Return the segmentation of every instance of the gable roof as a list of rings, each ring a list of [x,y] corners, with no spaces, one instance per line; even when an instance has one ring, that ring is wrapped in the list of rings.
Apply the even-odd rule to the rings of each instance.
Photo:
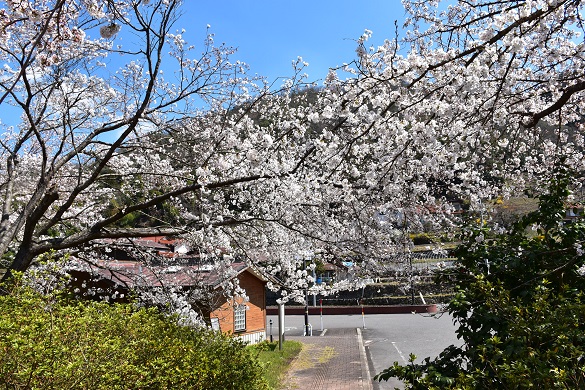
[[[151,266],[135,261],[100,260],[92,264],[85,263],[83,267],[75,269],[80,272],[86,271],[100,278],[109,280],[115,284],[129,288],[140,287],[161,287],[165,286],[182,287],[190,287],[195,286],[217,288],[227,279],[233,279],[246,270],[263,282],[268,281],[261,274],[243,262],[233,262],[226,271],[222,272],[208,265],[181,265]]]
[[[219,287],[225,280],[230,280],[247,271],[262,282],[268,281],[262,274],[244,262],[233,262],[223,269],[219,269],[208,263],[202,263],[200,255],[189,251],[184,242],[178,239],[161,236],[150,236],[138,238],[112,239],[104,239],[99,242],[114,251],[107,251],[103,254],[114,258],[104,259],[92,262],[84,262],[78,259],[73,259],[72,271],[89,273],[98,279],[107,280],[116,285],[131,289],[137,287],[161,287],[165,286],[178,287],[206,287],[214,289]],[[124,248],[135,248],[152,254],[154,262],[146,262],[134,252]],[[170,257],[175,260],[169,261]]]

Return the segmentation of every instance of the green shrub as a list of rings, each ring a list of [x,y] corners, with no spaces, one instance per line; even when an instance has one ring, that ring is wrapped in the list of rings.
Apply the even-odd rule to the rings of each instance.
[[[153,309],[137,309],[130,305],[89,302],[71,302],[64,298],[44,297],[24,287],[16,287],[9,295],[0,296],[0,383],[6,388],[47,389],[262,389],[266,387],[255,358],[240,341],[216,332],[182,327]]]
[[[509,232],[501,233],[486,226],[470,227],[468,235],[458,250],[458,268],[444,275],[457,285],[458,292],[448,307],[458,326],[457,333],[462,345],[448,347],[434,360],[427,358],[421,363],[414,363],[416,357],[412,356],[410,364],[403,366],[397,363],[377,376],[380,381],[394,376],[404,381],[409,389],[585,389],[585,250],[585,223],[581,221],[570,223],[563,221],[568,184],[567,176],[561,175],[551,186],[549,194],[541,197],[539,210],[521,218]]]

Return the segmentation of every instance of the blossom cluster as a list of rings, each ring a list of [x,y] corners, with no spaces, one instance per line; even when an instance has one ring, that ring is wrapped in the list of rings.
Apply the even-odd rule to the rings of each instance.
[[[288,296],[301,297],[304,289],[313,288],[310,258],[359,260],[361,276],[404,249],[410,232],[447,231],[457,224],[457,202],[466,202],[478,210],[486,200],[528,192],[538,194],[561,158],[576,172],[584,172],[582,132],[585,46],[579,40],[582,5],[578,0],[460,1],[441,8],[438,1],[405,1],[409,31],[402,41],[389,39],[378,47],[368,46],[374,32],[366,30],[357,40],[356,58],[339,69],[331,69],[322,88],[307,82],[302,58],[294,60],[292,74],[279,88],[262,78],[248,74],[248,65],[232,59],[234,48],[215,44],[210,32],[199,54],[171,24],[180,2],[162,1],[116,3],[92,0],[59,2],[60,12],[50,12],[54,2],[7,1],[0,10],[0,56],[6,65],[0,71],[0,105],[17,107],[23,119],[19,125],[3,129],[0,146],[3,219],[0,223],[0,253],[15,253],[13,269],[26,269],[37,255],[52,249],[72,250],[99,238],[145,235],[147,230],[183,236],[206,256],[238,255],[276,279],[272,284]],[[137,42],[114,48],[110,39],[128,29],[142,35]],[[168,61],[177,71],[166,73],[161,64]],[[360,285],[357,277],[344,287]]]

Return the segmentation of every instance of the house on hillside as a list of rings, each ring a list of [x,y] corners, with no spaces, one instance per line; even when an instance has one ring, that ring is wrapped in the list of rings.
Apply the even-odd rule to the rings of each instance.
[[[564,222],[567,223],[572,223],[577,221],[582,220],[585,214],[584,211],[584,207],[581,205],[569,204],[571,205],[566,205],[565,209],[565,213]]]
[[[349,267],[341,263],[336,264],[329,262],[322,264],[317,271],[317,278],[316,282],[319,284],[323,283],[328,284],[334,283],[334,282],[347,279],[350,275],[349,271]]]
[[[123,245],[118,245],[109,252],[111,258],[81,265],[71,271],[73,291],[82,296],[89,296],[88,292],[97,292],[98,298],[107,296],[109,301],[118,302],[127,302],[134,291],[166,291],[163,289],[175,289],[185,293],[191,306],[199,313],[212,328],[236,336],[249,343],[256,343],[266,339],[266,297],[265,293],[267,280],[253,268],[242,262],[234,262],[221,271],[209,264],[202,263],[175,241],[141,239],[131,242],[141,250],[148,248],[161,261],[147,262],[137,260],[133,254],[136,248],[127,248]],[[245,296],[231,296],[228,290],[235,280],[245,292]],[[175,248],[182,248],[178,254]]]

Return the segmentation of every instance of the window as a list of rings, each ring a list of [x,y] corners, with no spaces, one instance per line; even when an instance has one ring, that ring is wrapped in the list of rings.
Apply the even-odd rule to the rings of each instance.
[[[246,327],[246,311],[247,307],[243,304],[239,304],[234,307],[234,331],[236,332],[241,331],[245,331]]]

